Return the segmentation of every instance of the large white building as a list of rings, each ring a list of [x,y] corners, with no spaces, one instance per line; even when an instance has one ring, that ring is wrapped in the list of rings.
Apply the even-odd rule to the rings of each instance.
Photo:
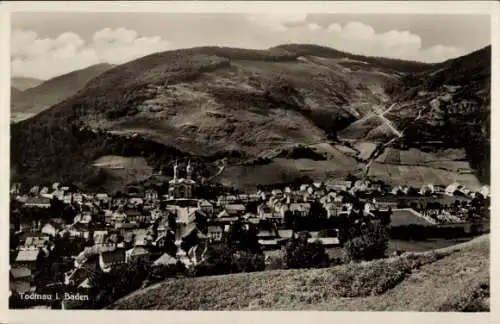
[[[174,168],[174,174],[173,179],[169,181],[169,199],[174,199],[181,198],[188,199],[192,198],[193,194],[193,190],[196,183],[192,178],[193,173],[193,169],[189,161],[186,170],[186,178],[179,178],[178,169],[178,165],[179,164],[175,163]]]

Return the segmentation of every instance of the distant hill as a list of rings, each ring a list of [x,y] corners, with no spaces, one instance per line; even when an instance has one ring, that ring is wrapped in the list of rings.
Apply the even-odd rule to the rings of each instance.
[[[183,157],[195,159],[202,165],[228,157],[228,166],[217,178],[230,185],[238,185],[237,176],[242,186],[257,185],[265,178],[286,181],[303,175],[341,177],[362,167],[354,158],[328,145],[350,125],[359,124],[363,134],[371,131],[374,125],[364,125],[363,120],[373,114],[373,107],[388,105],[412,89],[403,88],[404,81],[415,76],[425,77],[455,61],[434,65],[381,58],[370,58],[313,45],[290,44],[275,47],[268,50],[256,50],[220,47],[201,47],[156,53],[109,69],[91,80],[78,92],[34,117],[12,126],[11,164],[19,180],[33,182],[43,179],[50,181],[82,181],[96,185],[106,181],[107,170],[94,165],[94,161],[104,156],[144,157],[150,169],[156,170],[167,167],[174,158]],[[275,155],[289,145],[302,144],[308,146],[324,143],[328,157],[324,160]],[[248,161],[258,161],[255,167],[249,166]],[[488,66],[489,61],[483,61],[478,66]],[[364,135],[355,140],[365,141]],[[268,155],[274,158],[259,159]],[[263,166],[263,160],[271,163]],[[267,178],[262,174],[274,174]]]
[[[44,80],[36,79],[37,78],[19,77],[12,77],[11,80],[11,86],[22,91],[35,87],[39,85],[44,82]]]
[[[32,116],[70,97],[80,90],[92,79],[113,66],[109,64],[98,64],[87,68],[71,72],[51,79],[23,91],[22,95],[12,96],[11,109],[12,115],[21,114],[28,117]]]
[[[112,304],[108,309],[147,310],[248,310],[289,311],[293,310],[366,311],[486,312],[490,310],[489,234],[468,242],[438,250],[420,253],[406,253],[399,257],[360,263],[355,263],[323,269],[279,270],[218,276],[178,279],[169,279],[133,293]]]
[[[33,179],[46,178],[85,179],[103,172],[92,166],[93,161],[105,155],[142,155],[155,168],[168,164],[173,152],[206,160],[216,156],[230,155],[241,161],[257,156],[267,150],[280,149],[284,142],[301,143],[323,142],[335,137],[336,132],[366,113],[370,105],[387,99],[374,90],[364,86],[364,77],[375,87],[382,88],[390,79],[398,76],[394,68],[389,69],[383,64],[361,64],[364,73],[359,73],[360,67],[346,67],[343,60],[317,56],[303,56],[299,46],[287,49],[253,50],[216,47],[203,47],[171,51],[150,55],[108,70],[92,80],[77,94],[32,118],[12,126],[12,161],[18,175]],[[105,139],[116,144],[117,138],[120,145],[103,145]],[[137,141],[149,144],[142,148],[137,147]],[[164,149],[148,150],[159,145]],[[318,47],[318,56],[324,48]],[[313,54],[313,48],[308,47],[308,51]]]

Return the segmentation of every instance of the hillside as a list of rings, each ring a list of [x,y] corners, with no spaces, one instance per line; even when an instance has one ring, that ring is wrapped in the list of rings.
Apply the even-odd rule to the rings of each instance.
[[[281,270],[208,277],[176,279],[170,279],[136,292],[114,303],[108,308],[134,310],[140,309],[173,310],[309,310],[354,311],[489,311],[489,234],[468,242],[438,250],[420,253],[406,253],[401,256],[377,261],[343,265],[325,269],[303,270]]]
[[[72,96],[80,90],[92,79],[98,75],[112,67],[112,65],[106,64],[98,64],[93,66],[56,77],[29,88],[22,92],[22,95],[12,96],[11,105],[11,114],[16,121],[28,118]],[[18,118],[20,114],[25,118]]]
[[[20,100],[18,99],[22,96],[23,92],[24,91],[20,90],[19,89],[12,86],[11,87],[11,100]]]
[[[36,87],[37,86],[44,82],[44,80],[36,79],[37,78],[19,77],[12,77],[11,80],[11,87],[13,87],[19,90],[24,91],[30,88]]]
[[[375,59],[366,64],[357,62],[351,54],[335,51],[335,56],[320,46],[294,45],[290,47],[259,50],[213,47],[202,47],[157,53],[110,69],[92,80],[77,94],[30,119],[13,125],[11,153],[13,171],[19,179],[30,182],[45,180],[86,181],[100,179],[105,182],[105,171],[92,165],[94,161],[105,155],[127,156],[142,156],[153,169],[167,166],[175,156],[190,156],[201,161],[213,161],[225,156],[232,158],[229,162],[236,166],[269,151],[278,150],[288,143],[319,144],[335,138],[338,131],[370,112],[370,105],[388,100],[380,91],[388,81],[410,71],[427,69],[428,65],[402,61],[389,68],[391,60]],[[329,162],[341,169],[333,157]],[[288,169],[283,167],[285,178]]]
[[[343,138],[384,143],[392,139],[396,140],[389,146],[406,151],[412,149],[423,150],[425,154],[439,154],[451,149],[463,149],[466,157],[458,159],[452,155],[448,158],[449,165],[457,165],[466,160],[469,164],[464,168],[472,170],[481,183],[489,183],[490,152],[490,86],[491,64],[491,45],[470,54],[434,65],[424,71],[409,74],[386,84],[386,92],[391,98],[390,102],[396,105],[383,115],[403,136],[397,140],[395,133],[380,117],[375,114],[365,116],[342,130],[339,136]],[[387,109],[391,105],[387,104],[379,108],[379,112]],[[416,161],[413,165],[424,166]]]

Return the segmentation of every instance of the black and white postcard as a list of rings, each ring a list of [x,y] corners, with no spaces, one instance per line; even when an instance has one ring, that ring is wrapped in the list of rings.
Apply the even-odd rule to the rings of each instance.
[[[17,322],[50,320],[53,314],[72,314],[69,320],[80,320],[72,310],[135,311],[175,311],[180,322],[191,311],[340,311],[349,320],[348,312],[483,313],[488,316],[493,310],[491,252],[493,220],[493,99],[498,2],[347,3],[287,2],[264,3],[220,2],[52,2],[42,3],[1,3],[3,49],[2,78],[3,127],[5,142],[3,183],[9,184],[2,196],[5,205],[3,295]],[[155,312],[151,315],[167,320],[170,313]],[[200,314],[197,323],[209,320]],[[331,320],[339,313],[325,313]]]

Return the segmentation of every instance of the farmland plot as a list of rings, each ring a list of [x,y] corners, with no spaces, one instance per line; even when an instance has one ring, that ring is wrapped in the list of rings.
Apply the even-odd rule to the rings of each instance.
[[[375,162],[371,166],[368,176],[374,179],[383,181],[391,185],[409,185],[415,187],[419,187],[425,184],[443,185],[445,186],[454,182],[458,182],[471,189],[476,189],[480,188],[480,184],[477,178],[472,174],[457,174],[459,173],[425,166],[408,166]]]

